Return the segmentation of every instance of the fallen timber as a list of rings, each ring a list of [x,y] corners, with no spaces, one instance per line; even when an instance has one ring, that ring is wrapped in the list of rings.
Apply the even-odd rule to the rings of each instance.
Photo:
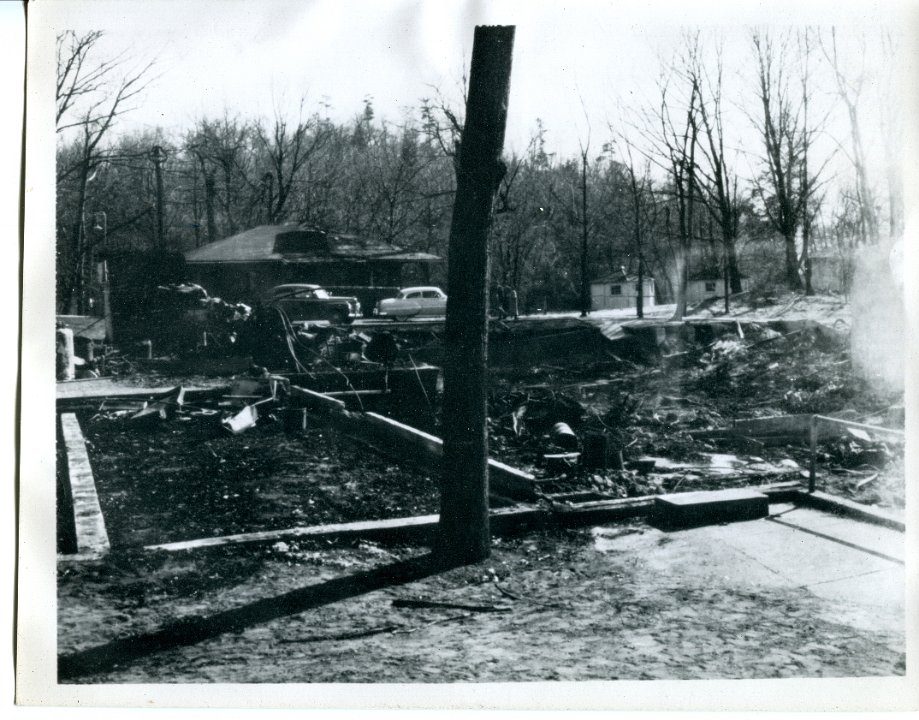
[[[413,427],[372,412],[355,412],[347,410],[344,400],[304,388],[291,385],[291,402],[312,412],[318,421],[327,423],[346,436],[369,445],[380,453],[427,467],[438,466],[443,452],[443,442],[440,438]],[[496,494],[518,500],[532,500],[536,498],[534,477],[530,474],[504,464],[493,459],[488,460],[491,487]]]
[[[410,541],[429,542],[434,539],[439,521],[438,514],[349,523],[300,527],[206,538],[147,546],[146,551],[185,552],[238,545],[262,544],[301,539],[323,540],[364,539],[380,541]],[[652,518],[660,496],[652,495],[642,497],[581,502],[554,502],[550,496],[546,498],[548,506],[522,504],[508,508],[492,509],[489,514],[490,532],[495,536],[507,536],[529,531],[554,527],[572,528],[620,521]],[[819,492],[809,494],[798,482],[784,482],[750,488],[767,497],[769,503],[792,502],[904,532],[906,523],[888,512]]]

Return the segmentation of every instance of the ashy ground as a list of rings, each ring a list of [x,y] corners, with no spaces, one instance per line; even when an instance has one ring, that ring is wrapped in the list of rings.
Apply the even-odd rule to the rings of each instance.
[[[904,537],[898,532],[789,505],[774,505],[766,519],[665,533],[638,521],[494,540],[491,559],[476,565],[433,573],[410,565],[421,550],[362,542],[346,546],[283,541],[262,548],[232,548],[185,554],[125,555],[100,564],[61,565],[60,631],[63,683],[296,683],[515,682],[551,680],[800,678],[904,675]]]

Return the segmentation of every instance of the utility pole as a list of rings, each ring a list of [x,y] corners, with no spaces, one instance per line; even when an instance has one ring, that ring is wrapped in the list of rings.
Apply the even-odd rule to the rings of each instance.
[[[457,187],[452,218],[448,256],[448,301],[445,325],[442,486],[437,554],[449,564],[468,564],[487,558],[490,552],[488,508],[487,369],[487,315],[488,237],[495,194],[505,171],[501,158],[505,132],[515,27],[511,26],[476,26],[475,31],[464,129],[458,155]]]
[[[156,196],[156,240],[158,249],[161,250],[165,249],[164,219],[164,194],[162,170],[162,164],[165,159],[165,152],[161,146],[157,145],[152,148],[151,154],[153,159],[155,170]]]

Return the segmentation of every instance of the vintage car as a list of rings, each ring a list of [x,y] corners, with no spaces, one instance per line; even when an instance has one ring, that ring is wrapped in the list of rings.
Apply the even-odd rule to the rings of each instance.
[[[381,318],[402,319],[417,317],[444,316],[446,312],[447,296],[439,287],[410,287],[401,289],[396,297],[383,299],[378,302],[374,311],[374,315]]]
[[[361,316],[360,302],[354,297],[339,297],[333,296],[319,285],[311,284],[286,284],[272,287],[262,298],[263,306],[278,307],[286,313],[291,322],[297,323],[318,320],[324,320],[340,324],[346,324]]]

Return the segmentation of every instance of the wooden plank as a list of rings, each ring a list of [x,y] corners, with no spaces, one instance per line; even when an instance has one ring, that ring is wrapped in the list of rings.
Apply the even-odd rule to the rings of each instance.
[[[100,504],[98,498],[84,438],[75,414],[65,412],[61,417],[61,425],[68,465],[68,476],[70,485],[76,534],[77,553],[84,556],[98,556],[109,552],[110,545]]]
[[[278,530],[247,533],[146,546],[144,550],[174,552],[238,545],[278,542],[286,540],[309,539],[358,538],[399,541],[409,539],[431,540],[439,523],[439,514],[430,515],[291,528]],[[541,508],[521,506],[491,510],[490,521],[493,531],[499,534],[510,534],[523,529],[541,526],[547,522],[550,513]]]
[[[413,427],[372,412],[360,413],[356,419],[365,431],[376,438],[393,444],[397,452],[401,452],[408,448],[420,450],[432,460],[439,463],[443,455],[443,443],[442,439]],[[531,499],[534,495],[534,477],[530,474],[490,458],[488,462],[490,481],[496,491],[520,499]]]
[[[829,432],[831,428],[841,434],[845,434],[847,428],[852,428],[881,437],[888,441],[904,443],[906,435],[904,431],[856,422],[848,420],[828,416],[816,415],[815,417],[819,425],[819,434],[822,438],[828,435],[835,435],[835,432]]]
[[[109,378],[95,378],[87,380],[79,380],[57,383],[56,392],[56,397],[59,403],[66,403],[67,401],[102,400],[109,398],[134,399],[153,399],[167,395],[176,387],[149,387],[145,388],[118,384]],[[223,393],[227,391],[227,387],[185,386],[185,399],[189,401]]]
[[[346,406],[345,402],[339,399],[331,397],[327,395],[295,385],[290,386],[291,400],[299,407],[304,407],[308,409],[326,412],[335,411],[343,411]]]
[[[733,424],[733,431],[737,434],[755,438],[760,438],[766,435],[801,435],[806,437],[810,426],[810,414],[799,414],[797,415],[775,416],[771,417],[741,420],[735,420]]]
[[[601,523],[646,516],[652,508],[655,496],[641,496],[641,497],[589,502],[566,505],[557,504],[553,506],[553,512],[559,524],[570,527],[594,523]]]

